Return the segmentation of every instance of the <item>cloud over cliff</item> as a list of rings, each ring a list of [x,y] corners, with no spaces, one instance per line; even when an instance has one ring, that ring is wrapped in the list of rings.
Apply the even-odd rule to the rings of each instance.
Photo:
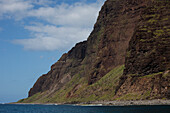
[[[0,19],[14,19],[15,21],[19,21],[24,22],[24,29],[29,31],[30,33],[30,38],[24,38],[20,39],[16,39],[12,41],[14,44],[18,44],[23,46],[25,50],[43,50],[47,51],[56,50],[67,50],[71,48],[75,43],[86,39],[90,33],[98,15],[98,13],[102,4],[103,4],[104,0],[99,0],[95,2],[90,3],[82,2],[77,2],[70,4],[66,3],[62,3],[58,4],[51,0],[47,2],[48,1],[42,0],[32,0],[28,1],[22,0],[12,0],[8,1],[4,0],[0,0]]]

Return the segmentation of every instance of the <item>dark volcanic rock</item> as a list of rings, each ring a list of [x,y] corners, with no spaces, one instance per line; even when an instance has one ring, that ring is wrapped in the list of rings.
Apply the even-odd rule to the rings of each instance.
[[[153,4],[148,4],[146,8],[142,11],[139,23],[135,29],[134,35],[132,37],[129,44],[129,47],[126,54],[125,67],[124,74],[121,78],[115,92],[116,96],[114,98],[121,97],[125,99],[130,96],[135,97],[130,99],[145,99],[160,98],[167,97],[165,98],[170,98],[170,72],[169,74],[170,66],[170,24],[169,20],[170,16],[170,1],[164,0],[155,0],[151,3]],[[159,73],[168,73],[166,74],[161,74]]]
[[[31,96],[39,92],[43,92],[49,90],[51,93],[57,90],[63,86],[66,83],[79,71],[81,71],[81,63],[85,56],[86,46],[87,46],[86,41],[79,43],[67,53],[63,54],[61,58],[56,63],[51,66],[51,70],[46,74],[45,74],[39,78],[35,84],[34,84],[33,88],[31,88],[29,92],[29,96]]]
[[[98,80],[115,67],[119,65],[123,65],[125,61],[125,56],[126,50],[128,47],[129,42],[139,21],[141,12],[146,6],[146,5],[145,1],[140,1],[122,0],[108,0],[102,8],[100,12],[100,15],[95,25],[94,30],[91,35],[88,39],[87,41],[89,45],[87,46],[88,52],[87,50],[87,54],[92,54],[96,57],[92,57],[93,61],[92,63],[88,63],[92,66],[89,68],[92,68],[89,73],[89,84],[93,84],[94,82]],[[90,49],[91,45],[94,45],[94,42],[90,40],[98,41],[97,42],[96,47],[91,49]],[[94,52],[88,50],[95,50]],[[97,36],[93,35],[97,33]]]
[[[160,99],[165,98],[170,99],[170,73],[168,72],[166,72],[166,76],[162,73],[158,73],[145,76],[141,77],[128,77],[124,82],[119,88],[114,98],[122,98],[122,100],[134,100],[151,99]]]
[[[126,68],[124,72],[124,74],[132,74],[145,75],[153,73],[162,72],[170,69],[170,33],[169,28],[170,30],[170,24],[169,20],[170,16],[170,2],[166,0],[161,0],[163,1],[156,1],[151,4],[153,5],[150,5],[142,12],[141,17],[139,24],[135,30],[135,32],[129,44],[129,48],[128,48],[125,66]]]
[[[147,94],[149,93],[146,91],[151,89],[150,95],[158,94],[160,98],[167,97],[169,96],[169,74],[165,76],[165,74],[157,75],[150,78],[139,78],[142,76],[148,75],[153,73],[164,72],[169,72],[170,68],[170,27],[169,23],[170,7],[169,8],[170,3],[169,0],[107,0],[101,10],[99,16],[92,32],[86,41],[78,43],[67,53],[63,54],[61,58],[57,62],[51,66],[51,70],[46,74],[40,77],[34,85],[29,92],[29,97],[39,92],[47,92],[49,97],[61,89],[70,81],[77,75],[80,75],[80,78],[85,77],[87,82],[87,87],[93,84],[99,80],[114,68],[121,65],[125,65],[124,75],[120,79],[118,84],[115,90],[115,98],[130,93],[138,92],[139,95]],[[67,93],[65,98],[69,98],[73,96],[76,91],[83,86],[80,84],[74,83],[75,86]],[[143,96],[145,99],[145,95]]]
[[[108,0],[102,8],[100,12],[99,16],[92,32],[87,40],[83,42],[76,44],[76,46],[71,49],[68,53],[63,55],[57,63],[52,66],[51,71],[47,74],[39,78],[38,80],[30,91],[29,97],[38,92],[42,92],[48,90],[56,91],[60,88],[73,77],[76,73],[81,72],[81,76],[87,76],[88,80],[88,84],[92,84],[98,80],[115,67],[119,65],[123,65],[125,61],[126,50],[128,47],[129,42],[134,32],[134,30],[140,18],[140,13],[145,6],[144,2],[138,1],[131,2],[126,0]],[[61,81],[67,75],[69,79],[63,80],[66,82],[61,83]],[[136,11],[134,11],[137,10],[137,14]]]

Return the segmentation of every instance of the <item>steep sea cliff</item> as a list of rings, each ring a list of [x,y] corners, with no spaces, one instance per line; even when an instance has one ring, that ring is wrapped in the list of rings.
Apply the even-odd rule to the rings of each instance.
[[[18,101],[21,103],[54,103],[67,102],[71,103],[95,101],[129,100],[139,100],[162,99],[170,99],[170,25],[169,21],[170,15],[170,0],[107,0],[99,12],[99,16],[93,30],[87,40],[77,44],[67,53],[63,54],[61,58],[56,63],[51,66],[51,69],[48,73],[41,76],[30,90],[28,98]]]

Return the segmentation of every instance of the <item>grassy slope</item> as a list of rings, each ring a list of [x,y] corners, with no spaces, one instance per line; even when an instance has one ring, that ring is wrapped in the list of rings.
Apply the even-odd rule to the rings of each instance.
[[[161,72],[155,73],[148,75],[136,77],[137,81],[137,82],[135,82],[134,82],[138,87],[135,88],[142,88],[141,86],[145,84],[140,84],[140,85],[137,83],[138,82],[141,80],[142,80],[142,79],[147,81],[144,82],[150,81],[150,85],[151,83],[153,87],[150,87],[150,89],[148,85],[148,90],[144,89],[141,89],[141,92],[139,91],[135,91],[127,93],[116,98],[114,99],[117,100],[146,100],[159,99],[157,98],[162,99],[168,99],[168,98],[164,96],[162,97],[160,97],[165,90],[166,89],[162,88],[162,90],[163,92],[161,92],[162,94],[160,94],[157,92],[153,92],[155,91],[154,88],[155,87],[159,86],[157,85],[163,86],[161,87],[164,87],[168,86],[164,84],[168,82],[170,77],[170,72],[168,71],[164,71],[166,72]],[[131,78],[131,81],[129,82],[132,82],[132,78],[134,78],[134,75],[128,75],[128,78]],[[162,78],[158,78],[158,75],[162,75]],[[161,85],[160,84],[160,83],[155,84],[157,83],[155,82],[157,82],[160,81],[162,82]],[[129,89],[127,89],[128,91],[130,88],[129,86]],[[128,81],[128,80],[129,79],[125,80]],[[142,91],[144,93],[141,93]],[[125,89],[126,90],[126,87]]]
[[[142,94],[141,94],[138,92],[130,92],[126,94],[115,98],[115,89],[118,84],[120,78],[123,72],[124,66],[119,66],[115,68],[108,73],[98,81],[95,83],[91,85],[87,85],[87,78],[80,77],[80,74],[75,75],[71,80],[70,82],[69,82],[63,87],[59,90],[53,93],[52,94],[47,92],[39,93],[36,94],[28,98],[18,101],[18,103],[67,103],[82,102],[97,101],[106,100],[104,101],[117,100],[139,100],[144,99],[144,100],[148,97],[150,97],[150,99],[155,98],[158,96],[156,95],[154,96],[153,94],[151,97],[152,91],[153,90],[147,90]],[[140,77],[136,77],[139,79],[143,79],[146,78],[150,79],[155,77],[156,75],[161,74],[162,74],[162,72],[158,72],[160,73],[155,73],[153,74]],[[166,74],[163,74],[163,78],[166,78],[170,76],[170,74],[168,73],[164,73]],[[76,90],[75,86],[79,86],[80,87]],[[71,94],[72,92],[72,95],[68,95]]]
[[[119,66],[115,68],[108,73],[98,81],[95,83],[91,85],[87,85],[87,78],[83,77],[80,77],[80,74],[75,75],[71,80],[70,82],[69,82],[63,87],[59,90],[52,94],[48,94],[48,92],[38,93],[28,98],[17,101],[20,103],[48,103],[73,102],[84,102],[102,100],[113,100],[114,92],[120,76],[121,76],[123,72],[124,66]],[[77,86],[79,86],[78,90],[74,88]],[[72,92],[72,95],[68,95],[71,94]]]

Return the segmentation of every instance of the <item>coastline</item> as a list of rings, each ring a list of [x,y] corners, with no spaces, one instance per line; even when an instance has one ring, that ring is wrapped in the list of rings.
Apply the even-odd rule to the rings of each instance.
[[[6,104],[11,104],[26,105],[68,105],[83,106],[127,106],[142,105],[170,105],[170,100],[166,100],[157,99],[153,100],[134,100],[136,101],[132,100],[124,101],[123,100],[119,101],[102,101],[86,102],[76,102],[72,103],[74,102],[70,103],[69,102],[63,103],[8,103]]]
[[[93,102],[93,104],[100,104],[108,106],[108,105],[111,106],[125,106],[140,105],[170,105],[170,100],[164,100],[157,99],[153,100],[140,100],[132,101],[134,100],[130,101],[131,100],[127,101],[105,101],[101,102],[103,101]]]

